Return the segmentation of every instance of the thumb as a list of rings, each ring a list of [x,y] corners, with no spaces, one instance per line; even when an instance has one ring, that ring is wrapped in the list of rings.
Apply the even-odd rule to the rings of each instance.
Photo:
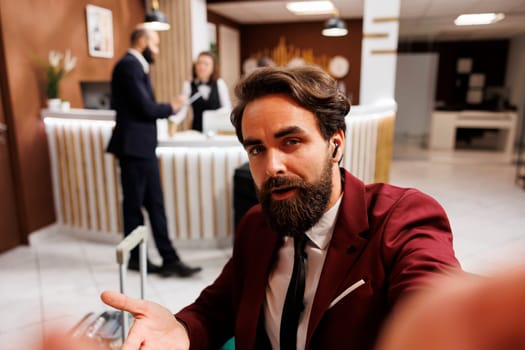
[[[129,312],[133,314],[143,313],[142,312],[144,301],[140,299],[134,299],[127,296],[121,293],[116,292],[112,291],[104,291],[101,295],[101,300],[106,304],[117,309]]]

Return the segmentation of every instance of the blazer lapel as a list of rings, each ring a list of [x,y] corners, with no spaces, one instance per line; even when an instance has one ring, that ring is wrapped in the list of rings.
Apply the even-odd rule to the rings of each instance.
[[[254,229],[254,233],[249,236],[249,248],[245,244],[242,248],[247,252],[251,252],[251,256],[245,261],[246,266],[242,267],[250,271],[244,274],[243,290],[241,293],[242,298],[239,305],[236,328],[236,343],[239,348],[246,349],[254,349],[256,346],[256,341],[259,321],[264,318],[261,317],[262,307],[264,301],[269,274],[275,260],[275,256],[281,244],[277,234],[273,231],[262,229]]]
[[[364,234],[369,230],[364,184],[359,180],[345,171],[345,184],[343,198],[336,222],[334,232],[329,247],[314,300],[308,326],[307,339],[307,348],[310,339],[314,331],[318,325],[325,311],[328,309],[331,302],[338,294],[348,287],[343,284],[354,265],[356,259],[360,256],[361,252],[366,245],[367,240]]]

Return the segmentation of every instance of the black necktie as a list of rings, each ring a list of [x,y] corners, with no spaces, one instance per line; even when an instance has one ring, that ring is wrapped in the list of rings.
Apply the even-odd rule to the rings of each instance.
[[[305,265],[307,256],[304,250],[308,237],[304,234],[294,238],[294,261],[293,270],[286,296],[281,320],[280,333],[280,348],[283,350],[295,350],[297,341],[297,332],[300,316],[304,308],[304,296],[306,269]]]

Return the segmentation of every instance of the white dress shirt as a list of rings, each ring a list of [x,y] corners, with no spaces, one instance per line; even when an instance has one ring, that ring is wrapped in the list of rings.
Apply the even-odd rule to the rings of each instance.
[[[305,308],[299,322],[297,338],[297,349],[304,349],[306,342],[306,336],[313,300],[315,295],[326,256],[328,247],[333,233],[337,214],[341,201],[342,195],[338,200],[321,218],[318,223],[305,233],[309,238],[305,248],[307,255],[307,266],[304,297]],[[290,279],[293,271],[294,251],[293,237],[285,237],[283,245],[278,252],[278,259],[275,266],[269,277],[268,284],[266,290],[266,297],[264,306],[265,326],[266,331],[273,349],[280,349],[280,325],[284,303]]]
[[[136,57],[139,61],[143,67],[145,73],[148,74],[149,72],[150,65],[149,64],[144,57],[140,52],[132,48],[131,48],[129,49],[128,50],[128,54],[129,53]]]

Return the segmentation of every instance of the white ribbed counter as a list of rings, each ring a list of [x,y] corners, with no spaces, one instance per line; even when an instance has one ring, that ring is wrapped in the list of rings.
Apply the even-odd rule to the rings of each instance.
[[[72,109],[68,111],[42,110],[50,152],[57,225],[66,228],[73,233],[95,240],[117,242],[122,238],[121,200],[118,163],[112,155],[104,152],[114,124],[114,111]],[[236,168],[248,160],[246,154],[234,135],[215,135],[210,137],[194,131],[177,132],[174,137],[167,137],[164,121],[159,121],[159,145],[157,152],[160,166],[169,231],[177,246],[230,246],[234,228],[233,217],[233,176]],[[366,182],[387,181],[391,156],[393,124],[396,104],[384,104],[379,106],[353,106],[347,121],[347,143],[342,165]]]

